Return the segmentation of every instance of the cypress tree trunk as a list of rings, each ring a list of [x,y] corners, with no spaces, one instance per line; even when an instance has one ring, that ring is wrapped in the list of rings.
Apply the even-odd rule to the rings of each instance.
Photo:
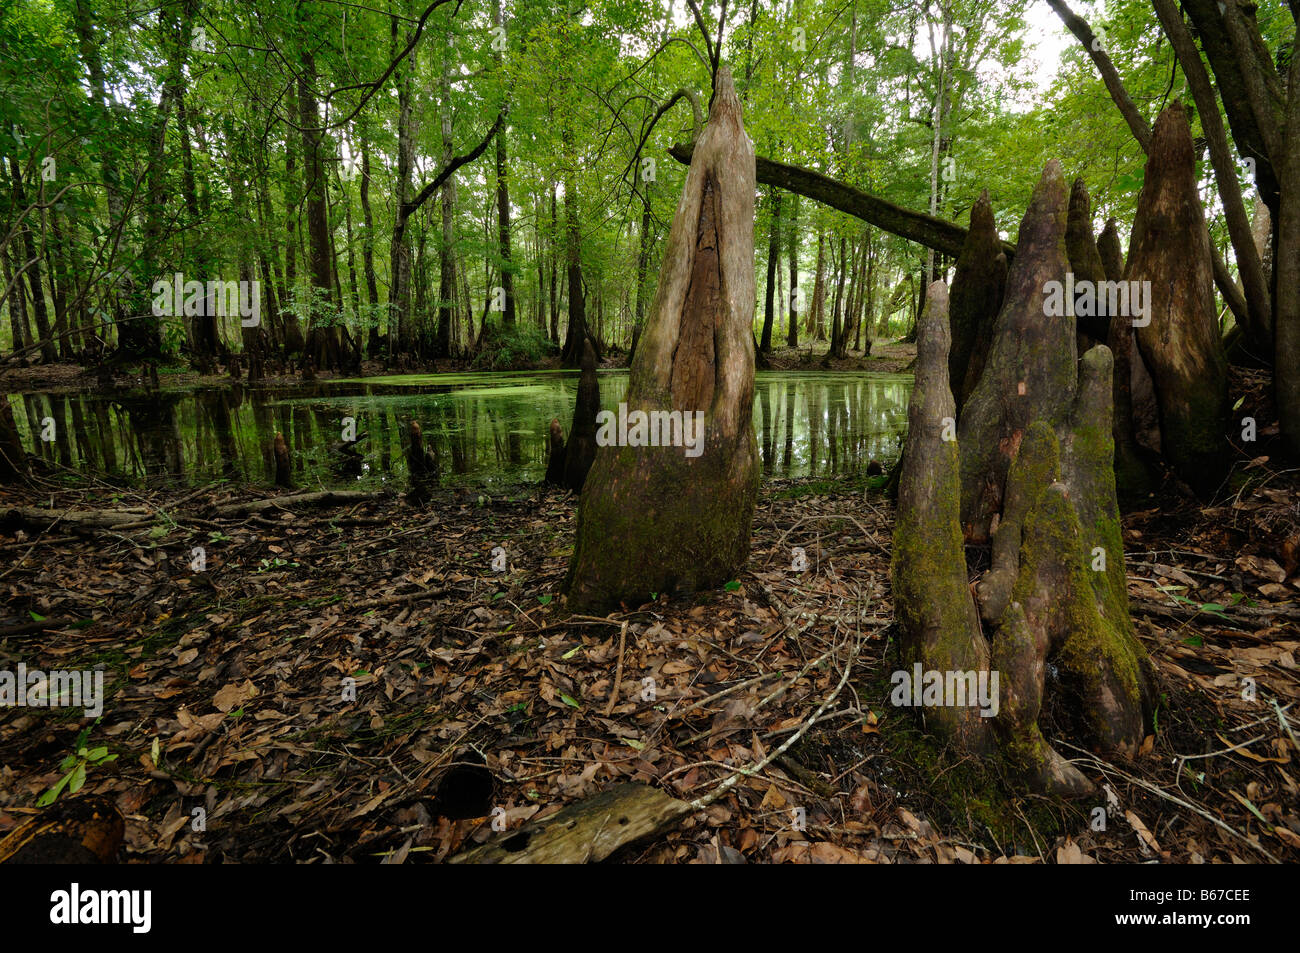
[[[1154,126],[1144,182],[1136,212],[1126,277],[1129,282],[1149,283],[1147,324],[1136,326],[1137,343],[1152,378],[1159,409],[1161,450],[1177,476],[1203,496],[1220,486],[1228,465],[1226,434],[1229,407],[1226,358],[1217,322],[1209,238],[1198,194],[1192,138],[1183,106],[1177,101],[1162,113]]]
[[[682,413],[681,438],[648,442],[629,419],[626,442],[611,423],[602,425],[596,459],[587,478],[578,515],[577,538],[565,588],[573,608],[600,608],[644,601],[653,592],[682,592],[715,587],[731,579],[747,560],[758,479],[758,450],[752,422],[754,354],[751,324],[755,295],[753,272],[753,147],[743,128],[741,107],[728,69],[719,71],[709,121],[696,147],[664,253],[657,292],[631,370],[626,401],[628,417],[651,411]],[[688,439],[687,420],[695,438]]]
[[[1067,218],[1066,241],[1067,254],[1077,290],[1083,280],[1094,286],[1106,280],[1105,268],[1092,231],[1090,198],[1082,178],[1074,180],[1071,191]],[[1107,342],[1109,336],[1110,316],[1106,311],[1106,302],[1095,298],[1091,302],[1086,292],[1076,290],[1075,312],[1078,328],[1078,350],[1081,355],[1095,344]]]
[[[996,710],[978,709],[967,699],[943,700],[926,719],[970,754],[984,755],[995,746],[1030,787],[1062,794],[1085,794],[1092,784],[1049,745],[1038,722],[1045,703],[1054,705],[1087,743],[1125,757],[1135,754],[1149,725],[1155,695],[1150,665],[1130,621],[1114,478],[1111,433],[1111,355],[1102,345],[1075,361],[1076,320],[1047,306],[1050,283],[1065,279],[1066,190],[1057,161],[1046,167],[1025,217],[985,368],[959,420],[948,386],[947,293],[941,281],[931,285],[918,329],[918,361],[901,476],[893,561],[893,583],[904,664],[941,672],[997,674]],[[965,553],[971,543],[991,542],[991,563],[972,599]],[[1058,674],[1048,695],[1048,666]]]
[[[1138,349],[1131,319],[1120,317],[1110,322],[1106,342],[1113,355],[1113,417],[1112,430],[1115,449],[1115,470],[1118,495],[1122,502],[1134,502],[1146,496],[1156,483],[1156,462],[1159,450],[1159,418],[1151,378]],[[1112,217],[1107,222],[1098,240],[1098,249],[1107,281],[1117,282],[1123,280],[1124,262],[1117,224]]]
[[[958,411],[962,408],[982,373],[992,335],[993,325],[1001,306],[1006,283],[1007,261],[998,237],[988,192],[984,190],[972,208],[967,238],[957,259],[951,298],[950,317],[952,344],[948,358],[948,373]]]

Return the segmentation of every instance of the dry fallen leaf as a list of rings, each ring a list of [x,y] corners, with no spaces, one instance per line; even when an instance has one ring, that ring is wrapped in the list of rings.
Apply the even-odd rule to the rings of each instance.
[[[1133,811],[1127,809],[1125,816],[1130,825],[1137,834],[1144,852],[1148,850],[1159,853],[1160,847],[1156,839]]]
[[[251,681],[246,681],[240,685],[232,683],[228,684],[218,691],[214,697],[213,704],[220,712],[227,713],[257,695],[258,691]]]

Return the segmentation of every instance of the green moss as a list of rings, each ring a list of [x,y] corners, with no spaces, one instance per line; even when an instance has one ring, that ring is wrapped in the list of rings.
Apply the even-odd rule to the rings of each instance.
[[[983,845],[994,855],[1033,851],[1035,842],[1044,845],[1088,823],[1081,806],[1067,799],[1048,796],[1023,797],[1023,782],[1010,754],[979,758],[968,757],[934,734],[927,733],[903,710],[888,709],[890,713],[880,720],[879,730],[892,786],[900,791],[900,800],[912,811],[926,818],[949,837],[964,833],[964,839]],[[888,681],[882,680],[863,692],[864,697],[887,697]]]
[[[751,426],[743,430],[730,447],[707,441],[702,455],[690,460],[677,448],[601,447],[584,487],[579,511],[574,553],[564,585],[571,608],[595,610],[649,601],[651,593],[682,593],[718,588],[738,574],[748,558],[752,520],[759,482],[757,442]]]
[[[1131,635],[1126,612],[1119,622],[1104,618],[1098,608],[1081,548],[1079,528],[1075,513],[1064,493],[1050,489],[1043,494],[1028,519],[1021,554],[1021,571],[1012,598],[1026,606],[1026,611],[1045,627],[1053,641],[1054,659],[1062,671],[1064,683],[1075,681],[1084,723],[1107,749],[1134,741],[1132,724],[1116,724],[1116,712],[1102,707],[1109,698],[1129,711],[1141,711],[1142,688],[1137,652],[1142,651]]]

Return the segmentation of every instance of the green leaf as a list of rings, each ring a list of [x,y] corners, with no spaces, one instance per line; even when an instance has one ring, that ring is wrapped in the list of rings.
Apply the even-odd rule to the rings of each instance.
[[[740,582],[736,580],[728,581],[723,587],[727,591],[733,592],[739,590],[741,586]]]
[[[89,761],[96,762],[102,759],[108,754],[108,750],[106,746],[101,746],[90,750],[86,756]]]
[[[1193,635],[1183,640],[1183,644],[1193,647],[1203,647],[1203,640],[1201,636],[1197,635]]]
[[[560,699],[566,704],[576,709],[580,709],[581,707],[579,703],[571,697],[560,692]]]
[[[37,807],[44,807],[54,802],[68,782],[72,772],[68,772],[53,786],[40,797],[37,802]]]
[[[550,604],[553,598],[552,594],[545,594],[537,597],[540,604],[545,606]]]
[[[644,750],[645,744],[642,742],[631,739],[621,739],[624,743],[635,750],[640,751]]]
[[[47,617],[29,609],[29,613],[33,621],[40,622],[46,621]]]
[[[86,778],[86,767],[84,763],[77,765],[69,775],[68,786],[68,792],[74,794],[84,786]]]
[[[578,645],[561,655],[562,660],[566,660],[578,653],[581,649],[583,645]]]

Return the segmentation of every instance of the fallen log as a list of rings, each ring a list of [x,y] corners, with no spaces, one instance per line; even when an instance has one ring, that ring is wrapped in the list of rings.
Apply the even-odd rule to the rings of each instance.
[[[838,181],[815,171],[758,156],[754,159],[757,183],[772,185],[809,198],[839,210],[886,231],[940,252],[956,257],[961,251],[966,239],[967,229],[946,220],[899,206],[873,194]],[[694,144],[677,144],[669,148],[669,154],[680,163],[690,165]],[[1015,244],[1000,240],[1000,249],[1010,261],[1015,252]]]
[[[274,509],[291,509],[295,507],[327,506],[356,504],[377,501],[386,495],[379,492],[340,490],[325,490],[285,495],[272,498],[219,505],[211,511],[213,516],[223,518],[251,515]]]
[[[484,844],[450,858],[448,862],[458,864],[566,864],[600,862],[622,846],[667,830],[692,810],[690,803],[672,798],[658,789],[633,783],[622,783],[569,806],[541,820],[526,824],[514,832],[505,833]]]
[[[120,509],[78,510],[18,506],[9,508],[0,519],[0,526],[7,528],[19,527],[43,531],[55,525],[61,525],[74,529],[107,529],[120,528],[133,524],[147,524],[154,519],[144,508]]]

